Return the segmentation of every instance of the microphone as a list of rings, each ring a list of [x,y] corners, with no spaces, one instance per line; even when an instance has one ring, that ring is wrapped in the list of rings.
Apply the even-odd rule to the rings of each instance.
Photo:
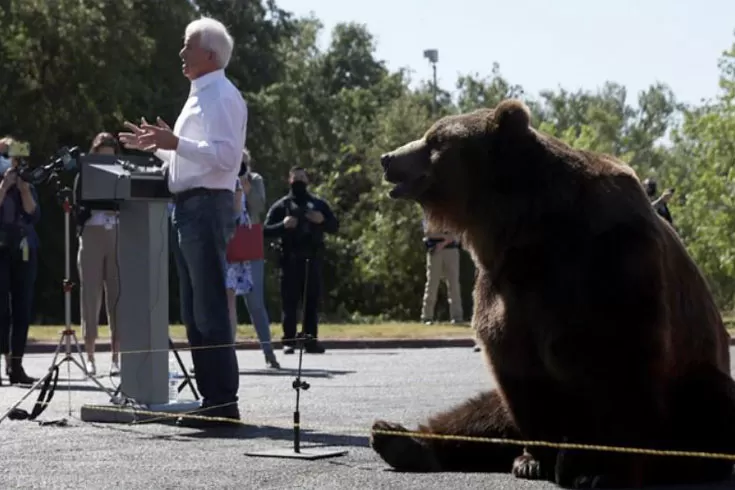
[[[79,147],[75,146],[67,150],[65,146],[56,154],[62,153],[62,155],[54,160],[51,165],[53,165],[53,168],[57,168],[65,171],[72,170],[77,168],[77,159],[80,153]]]

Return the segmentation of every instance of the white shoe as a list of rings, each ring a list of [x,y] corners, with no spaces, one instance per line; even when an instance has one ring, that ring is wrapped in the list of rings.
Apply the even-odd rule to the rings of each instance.
[[[96,369],[95,362],[92,360],[87,360],[86,365],[86,369],[89,375],[91,376],[95,376],[96,374]]]
[[[119,375],[120,371],[120,367],[119,366],[118,361],[114,360],[116,361],[112,361],[112,363],[110,371],[110,376],[115,376]]]

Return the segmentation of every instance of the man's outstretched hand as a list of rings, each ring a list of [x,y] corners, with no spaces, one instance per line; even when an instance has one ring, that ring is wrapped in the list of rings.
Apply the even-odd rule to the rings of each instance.
[[[149,124],[144,118],[141,118],[141,125],[138,126],[126,120],[124,124],[131,132],[123,132],[119,133],[120,142],[127,148],[145,151],[154,151],[158,149],[175,150],[178,145],[178,138],[165,121],[158,117],[156,125]]]
[[[142,135],[138,136],[139,143],[145,147],[153,146],[159,149],[170,150],[174,150],[177,148],[179,139],[173,132],[169,126],[159,116],[157,119],[157,125],[153,125],[144,121],[140,128],[145,132]]]
[[[145,147],[139,142],[139,137],[143,135],[144,131],[138,126],[126,120],[123,125],[132,132],[122,132],[118,134],[119,140],[127,149],[131,149],[145,151],[155,151],[156,147]],[[146,122],[145,118],[141,118],[141,124],[145,124]]]

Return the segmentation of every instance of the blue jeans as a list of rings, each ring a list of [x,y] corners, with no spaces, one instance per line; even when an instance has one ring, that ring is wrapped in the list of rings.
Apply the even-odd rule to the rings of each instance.
[[[263,351],[266,354],[273,353],[273,348],[271,342],[270,322],[265,305],[264,294],[264,259],[250,261],[253,286],[250,292],[244,295],[244,300]]]
[[[230,323],[226,289],[226,246],[235,229],[233,193],[228,191],[205,191],[201,193],[176,198],[172,219],[173,231],[177,239],[172,246],[178,272],[182,321],[186,327],[198,387],[203,397],[203,407],[238,402],[239,372],[232,329]]]

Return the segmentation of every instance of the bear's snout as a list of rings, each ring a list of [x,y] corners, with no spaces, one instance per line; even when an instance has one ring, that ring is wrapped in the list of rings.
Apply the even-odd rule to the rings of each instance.
[[[428,153],[425,142],[421,140],[416,140],[391,151],[381,155],[380,160],[384,173],[384,180],[396,185],[388,194],[394,198],[416,198],[428,188],[429,164]]]
[[[381,156],[380,160],[384,171],[387,171],[390,163],[392,159],[392,155],[390,153],[386,153],[382,155]]]
[[[424,174],[428,168],[428,160],[425,149],[425,143],[421,140],[416,140],[391,151],[383,154],[380,159],[382,167],[389,181],[397,180],[406,181],[413,180]]]

